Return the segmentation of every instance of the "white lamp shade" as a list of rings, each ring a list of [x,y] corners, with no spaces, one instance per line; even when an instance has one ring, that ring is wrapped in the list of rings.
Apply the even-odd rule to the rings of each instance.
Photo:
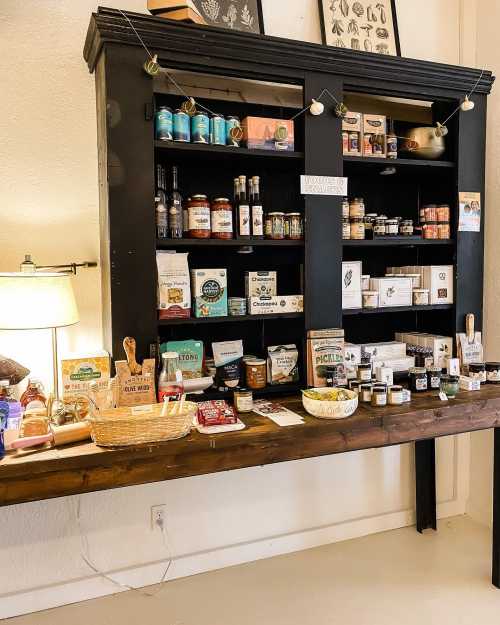
[[[79,318],[70,275],[54,273],[0,273],[0,329],[5,330],[38,329],[62,327],[72,325],[78,322]]]

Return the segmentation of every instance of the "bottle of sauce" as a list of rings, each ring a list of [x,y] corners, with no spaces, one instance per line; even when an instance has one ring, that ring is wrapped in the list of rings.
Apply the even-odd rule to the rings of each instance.
[[[42,408],[46,407],[47,400],[43,392],[43,388],[41,382],[35,378],[28,381],[28,386],[20,398],[20,402],[23,409]]]
[[[397,159],[398,155],[398,140],[396,134],[394,130],[394,122],[391,118],[389,126],[389,131],[386,138],[387,152],[387,159]]]
[[[183,220],[182,197],[178,189],[178,170],[175,165],[172,169],[172,191],[169,199],[168,216],[168,229],[170,238],[175,239],[183,238]]]
[[[176,352],[166,352],[162,354],[162,369],[158,383],[158,402],[163,402],[165,398],[176,401],[180,400],[184,392],[183,377],[180,367],[179,354]]]
[[[260,195],[260,176],[254,176],[251,181],[252,194],[251,195],[251,206],[252,228],[252,234],[253,238],[260,239],[264,239],[264,220],[263,207]]]

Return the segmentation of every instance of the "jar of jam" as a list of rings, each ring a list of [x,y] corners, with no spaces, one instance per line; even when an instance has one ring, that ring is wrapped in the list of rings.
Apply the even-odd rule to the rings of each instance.
[[[211,237],[211,221],[210,206],[206,195],[199,194],[197,195],[193,195],[188,203],[187,209],[188,211],[188,229],[190,238],[203,239]]]
[[[424,206],[424,209],[425,223],[433,222],[437,222],[437,206],[433,204],[428,205]]]
[[[349,389],[359,394],[360,390],[361,383],[357,380],[350,380],[348,385]]]
[[[404,401],[403,387],[399,385],[391,385],[388,390],[388,403],[391,405],[403,405]]]
[[[386,223],[387,219],[382,217],[378,217],[374,222],[373,231],[374,236],[385,236],[386,232]]]
[[[360,398],[361,402],[366,403],[370,403],[371,401],[373,385],[372,383],[363,383],[365,384],[360,384]]]
[[[345,241],[350,239],[350,222],[349,218],[343,218],[342,221],[342,237]]]
[[[270,238],[274,240],[280,240],[285,238],[285,217],[283,212],[273,212],[269,214],[271,221],[271,229]]]
[[[215,239],[233,239],[233,216],[231,204],[227,198],[215,198],[211,205],[211,237]]]
[[[377,219],[377,214],[372,213],[370,214],[366,214],[364,218],[365,236],[365,238],[369,238],[371,239],[373,235],[373,228],[376,217]]]
[[[450,220],[450,209],[449,205],[444,204],[442,205],[437,206],[436,211],[436,221],[439,222],[449,222]]]
[[[350,201],[349,207],[349,215],[351,219],[354,218],[365,217],[365,206],[363,198],[355,198]]]
[[[440,390],[440,385],[442,373],[442,369],[439,367],[433,366],[427,368],[428,388],[430,390]]]
[[[410,385],[410,390],[413,392],[422,392],[427,391],[428,387],[427,372],[425,368],[421,367],[415,367],[409,369]]]
[[[247,413],[253,411],[253,395],[252,391],[244,388],[240,388],[234,391],[234,405],[238,413]]]
[[[413,220],[402,220],[400,224],[399,231],[401,235],[406,236],[413,236],[414,232]]]
[[[345,218],[349,218],[350,214],[349,201],[347,197],[344,197],[342,203],[342,217]]]
[[[257,390],[265,388],[267,383],[267,369],[266,360],[263,359],[245,360],[246,376],[246,382],[248,389]]]
[[[438,239],[438,226],[437,222],[430,222],[424,224],[422,230],[423,228],[423,238],[426,239]]]
[[[399,233],[399,223],[397,219],[387,219],[385,225],[385,234],[388,236],[397,236]]]
[[[479,379],[480,383],[482,384],[486,383],[487,379],[486,371],[486,367],[485,363],[472,363],[468,365],[468,371],[469,377],[475,379]]]
[[[357,377],[358,381],[363,382],[361,383],[371,382],[372,376],[372,367],[371,363],[362,363],[357,366]]]
[[[449,239],[451,235],[450,227],[450,223],[440,222],[437,224],[438,238],[442,240]]]
[[[382,407],[387,405],[387,388],[382,386],[374,386],[372,391],[371,400],[371,405],[375,407]]]
[[[303,239],[303,219],[301,213],[298,212],[288,213],[287,220],[288,226],[286,229],[286,238],[292,240],[299,240]]]
[[[486,362],[486,375],[488,384],[500,384],[500,363],[496,362]]]
[[[364,217],[351,217],[350,222],[350,239],[355,240],[361,240],[365,239],[365,234]]]

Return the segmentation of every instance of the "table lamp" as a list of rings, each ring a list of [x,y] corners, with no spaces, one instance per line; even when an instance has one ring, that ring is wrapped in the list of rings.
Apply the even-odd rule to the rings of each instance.
[[[52,329],[53,369],[54,400],[59,401],[58,363],[57,346],[57,328],[76,324],[79,320],[78,312],[72,286],[70,274],[61,273],[46,273],[23,272],[19,273],[0,273],[0,330]]]

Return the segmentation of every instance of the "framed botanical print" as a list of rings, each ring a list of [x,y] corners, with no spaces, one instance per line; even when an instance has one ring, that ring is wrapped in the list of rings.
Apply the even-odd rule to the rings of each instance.
[[[195,5],[207,24],[230,29],[248,32],[264,34],[263,16],[262,11],[261,0],[192,0]]]
[[[396,11],[395,0],[319,0],[320,19],[321,23],[323,43],[329,46],[376,53],[386,55],[401,55]]]

